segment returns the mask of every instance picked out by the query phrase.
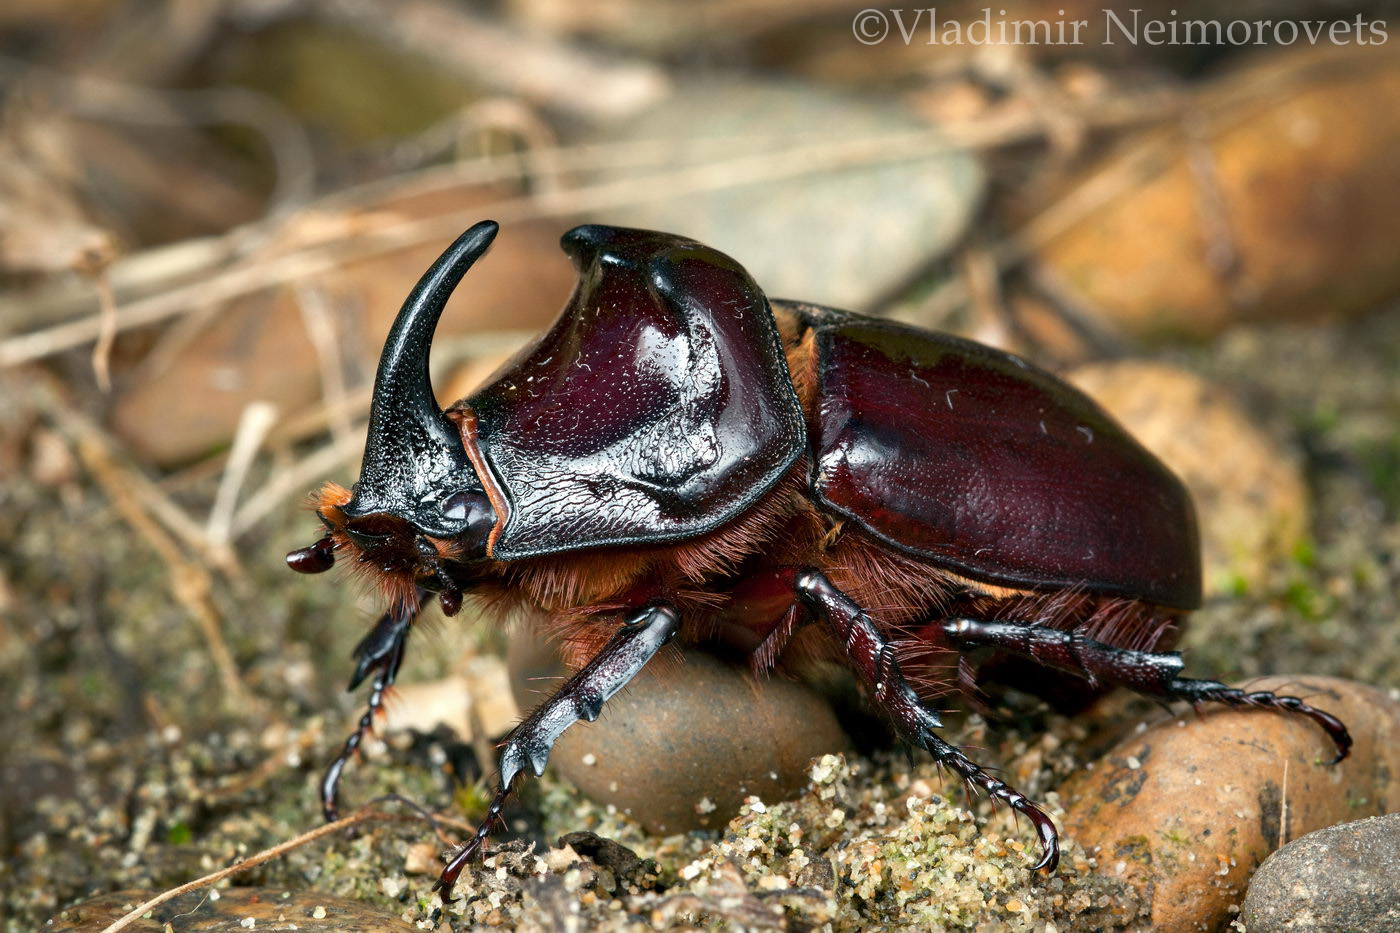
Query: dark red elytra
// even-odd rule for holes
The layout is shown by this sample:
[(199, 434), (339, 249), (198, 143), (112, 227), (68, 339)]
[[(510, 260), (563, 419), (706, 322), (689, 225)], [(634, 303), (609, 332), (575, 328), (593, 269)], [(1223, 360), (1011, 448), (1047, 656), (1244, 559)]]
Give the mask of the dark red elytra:
[[(931, 698), (1010, 676), (1017, 688), (1073, 706), (1120, 684), (1155, 698), (1272, 709), (1306, 716), (1327, 731), (1342, 758), (1351, 740), (1340, 721), (1300, 700), (1181, 677), (1182, 658), (1170, 650), (1201, 595), (1199, 543), (1193, 506), (1181, 482), (1087, 396), (1019, 357), (957, 338), (818, 306), (769, 299), (738, 262), (693, 240), (663, 233), (588, 225), (563, 236), (580, 281), (555, 324), (472, 395), (442, 410), (427, 377), (432, 333), (454, 286), (488, 248), (498, 228), (486, 221), (465, 232), (422, 277), (396, 319), (381, 357), (360, 481), (350, 490), (328, 483), (317, 508), (330, 536), (287, 556), (293, 570), (324, 572), (339, 549), (380, 585), (389, 607), (359, 648), (353, 686), (373, 672), (370, 709), (322, 780), (322, 808), (334, 815), (339, 778), (398, 674), (415, 617), (433, 594), (449, 616), (472, 594), (498, 615), (530, 614), (567, 647), (576, 673), (521, 723), (501, 746), (499, 788), (478, 831), (449, 862), (438, 883), (444, 894), (501, 820), (507, 796), (525, 769), (541, 774), (555, 740), (575, 721), (596, 719), (604, 703), (673, 639), (800, 676), (813, 656), (842, 657), (899, 737), (1029, 818), (1043, 845), (1037, 868), (1054, 869), (1059, 847), (1050, 816), (943, 739)], [(825, 648), (788, 652), (794, 634), (807, 625)]]
[(1085, 394), (1021, 358), (961, 339), (888, 322), (814, 313), (819, 394), (816, 495), (832, 510), (858, 522), (882, 539), (979, 579), (1014, 585), (1080, 587), (1182, 609), (1200, 604), (1200, 554), (1193, 506), (1184, 485)]

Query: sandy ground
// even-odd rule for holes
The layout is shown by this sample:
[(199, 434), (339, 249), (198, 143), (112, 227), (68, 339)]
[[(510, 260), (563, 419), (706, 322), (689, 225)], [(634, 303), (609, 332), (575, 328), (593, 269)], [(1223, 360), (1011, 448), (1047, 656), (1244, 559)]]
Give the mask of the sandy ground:
[[(4, 432), (22, 467), (0, 490), (0, 701), (10, 712), (1, 744), (0, 844), (19, 855), (0, 866), (0, 913), (5, 931), (31, 930), (84, 896), (124, 888), (158, 889), (188, 880), (318, 824), (315, 782), (362, 698), (341, 692), (351, 653), (374, 608), (353, 588), (286, 573), (281, 554), (308, 541), (314, 524), (295, 509), (240, 543), (241, 584), (215, 587), (212, 598), (247, 694), (237, 698), (221, 686), (202, 635), (172, 594), (168, 569), (110, 507), (72, 453), (27, 405), (28, 385), (7, 375)], [(385, 822), (303, 848), (234, 878), (234, 884), (348, 895), (432, 930), (489, 924), (548, 929), (575, 915), (587, 926), (728, 921), (733, 925), (854, 928), (879, 922), (963, 929), (1099, 929), (1131, 921), (1132, 899), (1089, 878), (1088, 857), (1070, 841), (1063, 871), (1051, 882), (1032, 885), (1026, 869), (1030, 832), (982, 803), (969, 813), (959, 792), (923, 760), (911, 771), (896, 754), (817, 762), (812, 786), (797, 802), (751, 806), (724, 832), (655, 839), (551, 777), (530, 784), (511, 813), (519, 842), (497, 848), (487, 871), (461, 888), (469, 898), (445, 910), (429, 890), (440, 841), (419, 821)], [(1400, 642), (1394, 637), (1400, 574), (1400, 317), (1392, 310), (1344, 327), (1237, 328), (1207, 348), (1173, 350), (1161, 356), (1237, 391), (1263, 430), (1303, 453), (1313, 516), (1312, 538), (1265, 583), (1213, 602), (1197, 615), (1186, 641), (1192, 672), (1231, 680), (1276, 671), (1309, 671), (1392, 685), (1400, 683)], [(346, 792), (357, 801), (391, 791), (470, 820), (483, 806), (482, 784), (453, 787), (447, 769), (479, 777), (470, 748), (452, 737), (403, 737), (371, 746), (368, 764), (353, 770)], [(1012, 723), (967, 719), (956, 734), (1017, 774), (1030, 769), (1021, 789), (1040, 799), (1084, 759), (1087, 724), (1035, 713)], [(417, 644), (401, 680), (424, 681), (447, 675), (466, 653), (499, 650), (501, 635), (473, 625), (470, 611)], [(655, 863), (625, 870), (548, 849), (561, 834), (580, 829), (614, 838)]]

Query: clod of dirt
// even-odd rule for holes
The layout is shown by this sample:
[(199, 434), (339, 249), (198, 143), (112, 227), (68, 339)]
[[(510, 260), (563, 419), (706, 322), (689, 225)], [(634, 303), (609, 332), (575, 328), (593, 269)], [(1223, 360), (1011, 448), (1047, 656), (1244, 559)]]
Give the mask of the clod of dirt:
[(1147, 131), (1125, 152), (1099, 163), (1059, 204), (1116, 185), (1122, 192), (1050, 241), (1039, 258), (1079, 304), (1097, 309), (1118, 328), (1140, 335), (1204, 337), (1242, 319), (1317, 317), (1365, 312), (1400, 291), (1400, 269), (1385, 248), (1395, 240), (1400, 178), (1389, 155), (1400, 142), (1400, 59), (1388, 48), (1349, 46), (1321, 51), (1308, 49), (1273, 57), (1222, 82), (1215, 99), (1185, 129)]

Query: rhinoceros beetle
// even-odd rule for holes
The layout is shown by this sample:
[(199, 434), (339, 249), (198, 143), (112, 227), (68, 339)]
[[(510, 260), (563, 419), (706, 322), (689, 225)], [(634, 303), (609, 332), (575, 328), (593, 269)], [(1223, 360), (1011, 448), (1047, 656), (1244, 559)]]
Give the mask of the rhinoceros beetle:
[(328, 483), (317, 500), (325, 537), (287, 556), (293, 570), (321, 573), (342, 557), (380, 584), (389, 609), (359, 645), (351, 690), (374, 671), (370, 708), (321, 783), (324, 815), (334, 818), (340, 776), (398, 674), (414, 619), (432, 593), (450, 616), (468, 593), (488, 597), (499, 610), (526, 609), (547, 616), (569, 647), (574, 675), (514, 729), (500, 752), (498, 790), (477, 833), (451, 857), (437, 885), (445, 896), (496, 824), (522, 770), (541, 775), (555, 740), (577, 720), (594, 720), (604, 704), (673, 638), (739, 653), (759, 672), (787, 663), (795, 634), (809, 625), (826, 656), (846, 663), (901, 738), (1030, 819), (1043, 847), (1036, 869), (1053, 870), (1059, 857), (1056, 828), (1045, 812), (943, 739), (931, 698), (991, 676), (1046, 695), (1073, 677), (1093, 694), (1120, 684), (1159, 700), (1269, 708), (1308, 716), (1329, 734), (1342, 760), (1352, 740), (1341, 721), (1299, 699), (1186, 678), (1175, 645), (1186, 614), (1201, 602), (1201, 573), (1195, 512), (1183, 484), (1086, 395), (1017, 356), (950, 336), (803, 302), (769, 300), (738, 262), (680, 235), (596, 225), (577, 226), (561, 239), (580, 280), (556, 322), (469, 397), (442, 411), (429, 382), (428, 356), (436, 324), (454, 287), (491, 244), (498, 225), (484, 221), (465, 232), (420, 279), (393, 324), (378, 367), (361, 475), (352, 490)]

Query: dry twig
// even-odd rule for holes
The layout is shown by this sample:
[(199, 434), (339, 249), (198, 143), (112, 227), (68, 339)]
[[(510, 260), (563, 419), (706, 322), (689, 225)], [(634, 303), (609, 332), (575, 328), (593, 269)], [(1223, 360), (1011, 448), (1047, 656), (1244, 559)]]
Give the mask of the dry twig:
[(315, 352), (320, 377), (324, 409), (330, 414), (329, 425), (336, 440), (343, 440), (351, 434), (351, 411), (347, 404), (347, 389), (339, 339), (336, 328), (336, 318), (323, 289), (312, 282), (298, 282), (295, 290), (296, 302), (306, 332)]
[(246, 407), (242, 412), (229, 457), (206, 527), (205, 535), (210, 547), (218, 551), (228, 551), (227, 559), (230, 563), (236, 561), (229, 546), (232, 539), (231, 530), (239, 493), (261, 445), (277, 418), (277, 407), (268, 402), (254, 402)]
[(185, 894), (216, 883), (226, 878), (281, 856), (304, 845), (358, 824), (377, 819), (395, 819), (400, 815), (369, 809), (362, 809), (356, 813), (333, 822), (328, 823), (271, 847), (225, 868), (166, 891), (139, 905), (104, 929), (100, 933), (118, 933), (158, 906)]
[[(166, 891), (137, 906), (103, 929), (100, 933), (118, 933), (155, 908), (190, 892), (215, 884), (224, 879), (282, 856), (295, 849), (345, 829), (370, 821), (401, 821), (421, 819), (428, 822), (441, 841), (453, 846), (458, 842), (444, 836), (439, 827), (447, 825), (467, 833), (475, 832), (476, 826), (451, 817), (431, 813), (411, 801), (396, 795), (390, 795), (372, 802), (355, 813), (335, 821), (327, 823), (255, 854), (232, 865)], [(387, 800), (395, 800), (412, 808), (417, 815), (411, 816), (374, 809), (375, 804)]]
[[(113, 452), (115, 444), (100, 428), (68, 405), (63, 404), (51, 386), (40, 384), (36, 397), (59, 429), (75, 447), (81, 459), (118, 513), (158, 555), (167, 567), (172, 595), (192, 615), (202, 631), (227, 699), (231, 702), (246, 702), (248, 696), (220, 629), (220, 620), (212, 599), (213, 583), (207, 570), (192, 558), (191, 549), (180, 546), (152, 514), (151, 504), (160, 502), (167, 515), (182, 515), (181, 523), (193, 524), (183, 512), (140, 473), (119, 463)], [(191, 536), (203, 545), (204, 535), (195, 528)], [(211, 556), (207, 550), (195, 547), (193, 555)]]
[(80, 456), (123, 519), (154, 549), (167, 567), (172, 593), (193, 617), (203, 633), (227, 700), (233, 703), (247, 702), (248, 697), (234, 661), (221, 632), (221, 623), (212, 599), (213, 584), (209, 575), (200, 565), (189, 559), (186, 553), (148, 513), (129, 489), (124, 472), (111, 457), (106, 447), (91, 436), (74, 437)]
[(231, 535), (237, 538), (283, 504), (288, 497), (304, 493), (321, 479), (362, 450), (364, 444), (362, 432), (357, 430), (345, 437), (336, 439), (285, 470), (280, 470), (263, 486), (247, 498), (231, 520)]
[[(474, 208), (473, 215), (491, 215), (506, 222), (552, 216), (566, 216), (694, 193), (796, 178), (862, 166), (922, 160), (955, 151), (996, 147), (1039, 138), (1045, 131), (1041, 120), (1013, 114), (1005, 119), (844, 140), (820, 139), (770, 150), (737, 149), (744, 154), (706, 163), (685, 165), (630, 178), (507, 198)], [(357, 228), (337, 237), (287, 249), (275, 256), (243, 254), (222, 270), (208, 270), (204, 276), (125, 303), (118, 319), (118, 331), (152, 324), (207, 303), (226, 301), (292, 281), (329, 273), (342, 264), (458, 234), (464, 218), (455, 213), (406, 221), (389, 220), (376, 229)], [(11, 366), (73, 348), (95, 338), (98, 330), (96, 318), (86, 317), (0, 341), (0, 367)], [(1101, 126), (1140, 123), (1176, 112), (1181, 107), (1178, 97), (1154, 95), (1152, 105), (1137, 98), (1099, 104), (1088, 125)], [(422, 195), (464, 185), (462, 166), (429, 169), (396, 179), (393, 188), (402, 195)], [(320, 209), (350, 212), (384, 196), (382, 184), (333, 196), (320, 203)], [(557, 152), (529, 152), (508, 170), (517, 177), (541, 166), (540, 159), (561, 156), (559, 164), (568, 165), (569, 148)], [(659, 157), (674, 147), (642, 146)], [(247, 228), (230, 232), (229, 237), (249, 238)], [(204, 257), (229, 255), (229, 250), (209, 250)], [(734, 151), (733, 140), (718, 140)]]

